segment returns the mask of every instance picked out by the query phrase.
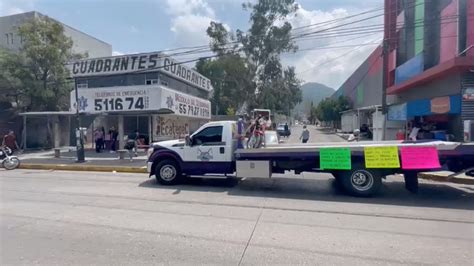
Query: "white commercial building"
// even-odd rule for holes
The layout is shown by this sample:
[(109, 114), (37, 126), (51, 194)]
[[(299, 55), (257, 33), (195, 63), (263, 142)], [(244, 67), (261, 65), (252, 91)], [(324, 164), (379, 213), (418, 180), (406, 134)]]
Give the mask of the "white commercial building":
[[(7, 49), (14, 52), (18, 52), (21, 47), (22, 47), (23, 41), (18, 32), (18, 27), (30, 20), (47, 17), (44, 15), (35, 11), (0, 17), (0, 47)], [(57, 21), (59, 23), (64, 27), (64, 34), (68, 37), (70, 37), (73, 42), (73, 46), (72, 50), (77, 53), (81, 53), (82, 54), (87, 53), (89, 57), (93, 57), (112, 56), (112, 46), (109, 44), (92, 36), (82, 32), (76, 29)]]
[[(123, 146), (124, 136), (131, 134), (136, 130), (143, 134), (147, 142), (183, 137), (211, 119), (211, 104), (207, 99), (212, 90), (210, 80), (189, 67), (179, 63), (161, 52), (154, 52), (110, 57), (93, 58), (72, 62), (68, 66), (78, 89), (78, 109), (84, 118), (81, 126), (90, 128), (90, 132), (95, 128), (104, 127), (105, 131), (112, 127), (118, 129), (120, 142)], [(71, 103), (71, 111), (76, 112), (76, 97), (74, 89), (70, 95)]]

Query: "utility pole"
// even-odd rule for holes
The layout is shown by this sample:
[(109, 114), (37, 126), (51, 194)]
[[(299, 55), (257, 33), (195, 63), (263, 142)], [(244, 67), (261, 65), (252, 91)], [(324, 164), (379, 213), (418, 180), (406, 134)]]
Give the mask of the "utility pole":
[(382, 127), (382, 140), (386, 140), (387, 122), (387, 98), (388, 76), (388, 62), (389, 46), (387, 38), (384, 38), (383, 43), (382, 60), (383, 58), (382, 81), (382, 112), (383, 116)]
[(79, 110), (79, 102), (78, 89), (76, 79), (74, 79), (75, 94), (76, 108), (76, 122), (77, 126), (76, 131), (76, 148), (77, 158), (76, 163), (81, 163), (85, 162), (84, 143), (84, 138), (83, 133), (81, 129), (81, 120)]

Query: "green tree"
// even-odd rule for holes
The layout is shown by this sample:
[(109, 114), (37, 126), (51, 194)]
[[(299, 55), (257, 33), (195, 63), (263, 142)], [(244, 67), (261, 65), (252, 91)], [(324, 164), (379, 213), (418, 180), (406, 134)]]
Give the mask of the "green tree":
[(23, 24), (17, 29), (23, 41), (19, 54), (2, 53), (0, 60), (0, 67), (3, 73), (0, 82), (2, 89), (9, 87), (15, 92), (10, 93), (10, 99), (18, 103), (18, 108), (25, 111), (32, 111), (55, 110), (66, 109), (69, 103), (69, 94), (73, 87), (71, 82), (67, 80), (69, 73), (65, 66), (68, 61), (82, 57), (82, 55), (73, 54), (72, 49), (73, 44), (71, 39), (64, 35), (64, 30), (61, 24), (47, 17), (38, 17)]
[(225, 115), (228, 108), (235, 110), (238, 110), (250, 96), (254, 87), (250, 78), (251, 74), (245, 64), (245, 60), (237, 54), (226, 54), (214, 60), (206, 59), (199, 60), (196, 64), (196, 70), (211, 80), (214, 90), (210, 98), (212, 109), (217, 114)]
[(30, 75), (29, 70), (25, 67), (26, 63), (26, 59), (21, 55), (12, 53), (4, 49), (0, 49), (0, 102), (5, 103), (1, 106), (11, 106), (11, 102), (16, 107), (22, 106), (25, 101), (27, 94), (28, 81), (30, 81)]
[(352, 105), (350, 99), (344, 96), (339, 96), (337, 99), (327, 98), (320, 102), (317, 107), (313, 109), (314, 116), (320, 121), (329, 122), (333, 123), (334, 126), (338, 124), (341, 118), (341, 112), (351, 109)]
[[(279, 112), (287, 114), (301, 99), (300, 82), (297, 78), (293, 67), (286, 68), (281, 65), (280, 53), (294, 51), (298, 49), (290, 37), (291, 24), (285, 21), (286, 17), (296, 11), (297, 7), (293, 0), (283, 0), (277, 1), (259, 0), (256, 4), (248, 3), (243, 5), (244, 9), (249, 10), (251, 27), (246, 31), (237, 30), (235, 34), (229, 33), (222, 23), (211, 22), (207, 32), (211, 40), (211, 49), (220, 57), (207, 63), (221, 60), (224, 58), (237, 61), (222, 68), (223, 73), (219, 78), (226, 80), (226, 75), (240, 74), (244, 75), (235, 75), (237, 83), (237, 91), (244, 90), (238, 96), (240, 103), (245, 103), (250, 108), (267, 108)], [(222, 85), (217, 90), (213, 100), (220, 105), (226, 100), (227, 92), (223, 93), (226, 88)], [(235, 64), (242, 67), (236, 71), (232, 71), (227, 68)], [(238, 99), (234, 98), (230, 99), (234, 101)], [(214, 77), (209, 77), (212, 81)]]

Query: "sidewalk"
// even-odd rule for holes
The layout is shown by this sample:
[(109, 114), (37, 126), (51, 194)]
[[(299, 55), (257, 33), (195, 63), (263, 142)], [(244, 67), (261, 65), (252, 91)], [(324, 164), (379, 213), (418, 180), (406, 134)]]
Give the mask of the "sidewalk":
[(58, 170), (87, 171), (114, 172), (146, 173), (146, 155), (144, 151), (138, 151), (138, 157), (134, 157), (132, 161), (129, 160), (128, 155), (122, 160), (118, 159), (118, 153), (110, 153), (106, 151), (97, 154), (94, 150), (85, 150), (85, 163), (76, 163), (76, 152), (72, 151), (67, 148), (62, 149), (60, 158), (54, 158), (54, 151), (48, 151), (28, 153), (18, 155), (21, 160), (20, 169)]

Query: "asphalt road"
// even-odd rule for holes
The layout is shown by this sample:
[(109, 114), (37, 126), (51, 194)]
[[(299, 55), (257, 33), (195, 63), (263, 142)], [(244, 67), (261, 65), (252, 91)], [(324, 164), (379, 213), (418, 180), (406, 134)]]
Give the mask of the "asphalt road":
[(157, 185), (155, 181), (142, 174), (124, 174), (21, 170), (8, 171), (0, 170), (0, 265), (89, 265), (133, 265), (156, 264), (283, 265), (297, 264), (350, 265), (422, 264), (443, 265), (471, 265), (474, 259), (474, 186), (458, 185), (441, 185), (423, 181), (418, 195), (406, 192), (400, 179), (392, 178), (385, 182), (382, 195), (376, 198), (362, 199), (342, 195), (327, 174), (306, 174), (298, 178), (288, 175), (271, 179), (225, 180), (210, 180), (194, 179), (183, 185), (168, 187)]
[[(308, 129), (310, 133), (310, 137), (307, 143), (328, 142), (344, 142), (345, 140), (335, 134), (327, 129), (317, 127), (313, 125), (307, 125)], [(303, 128), (303, 126), (299, 125), (301, 126), (293, 126), (291, 129), (291, 133), (292, 133), (289, 138), (281, 138), (288, 143), (299, 143), (302, 141), (298, 138), (300, 138)]]

